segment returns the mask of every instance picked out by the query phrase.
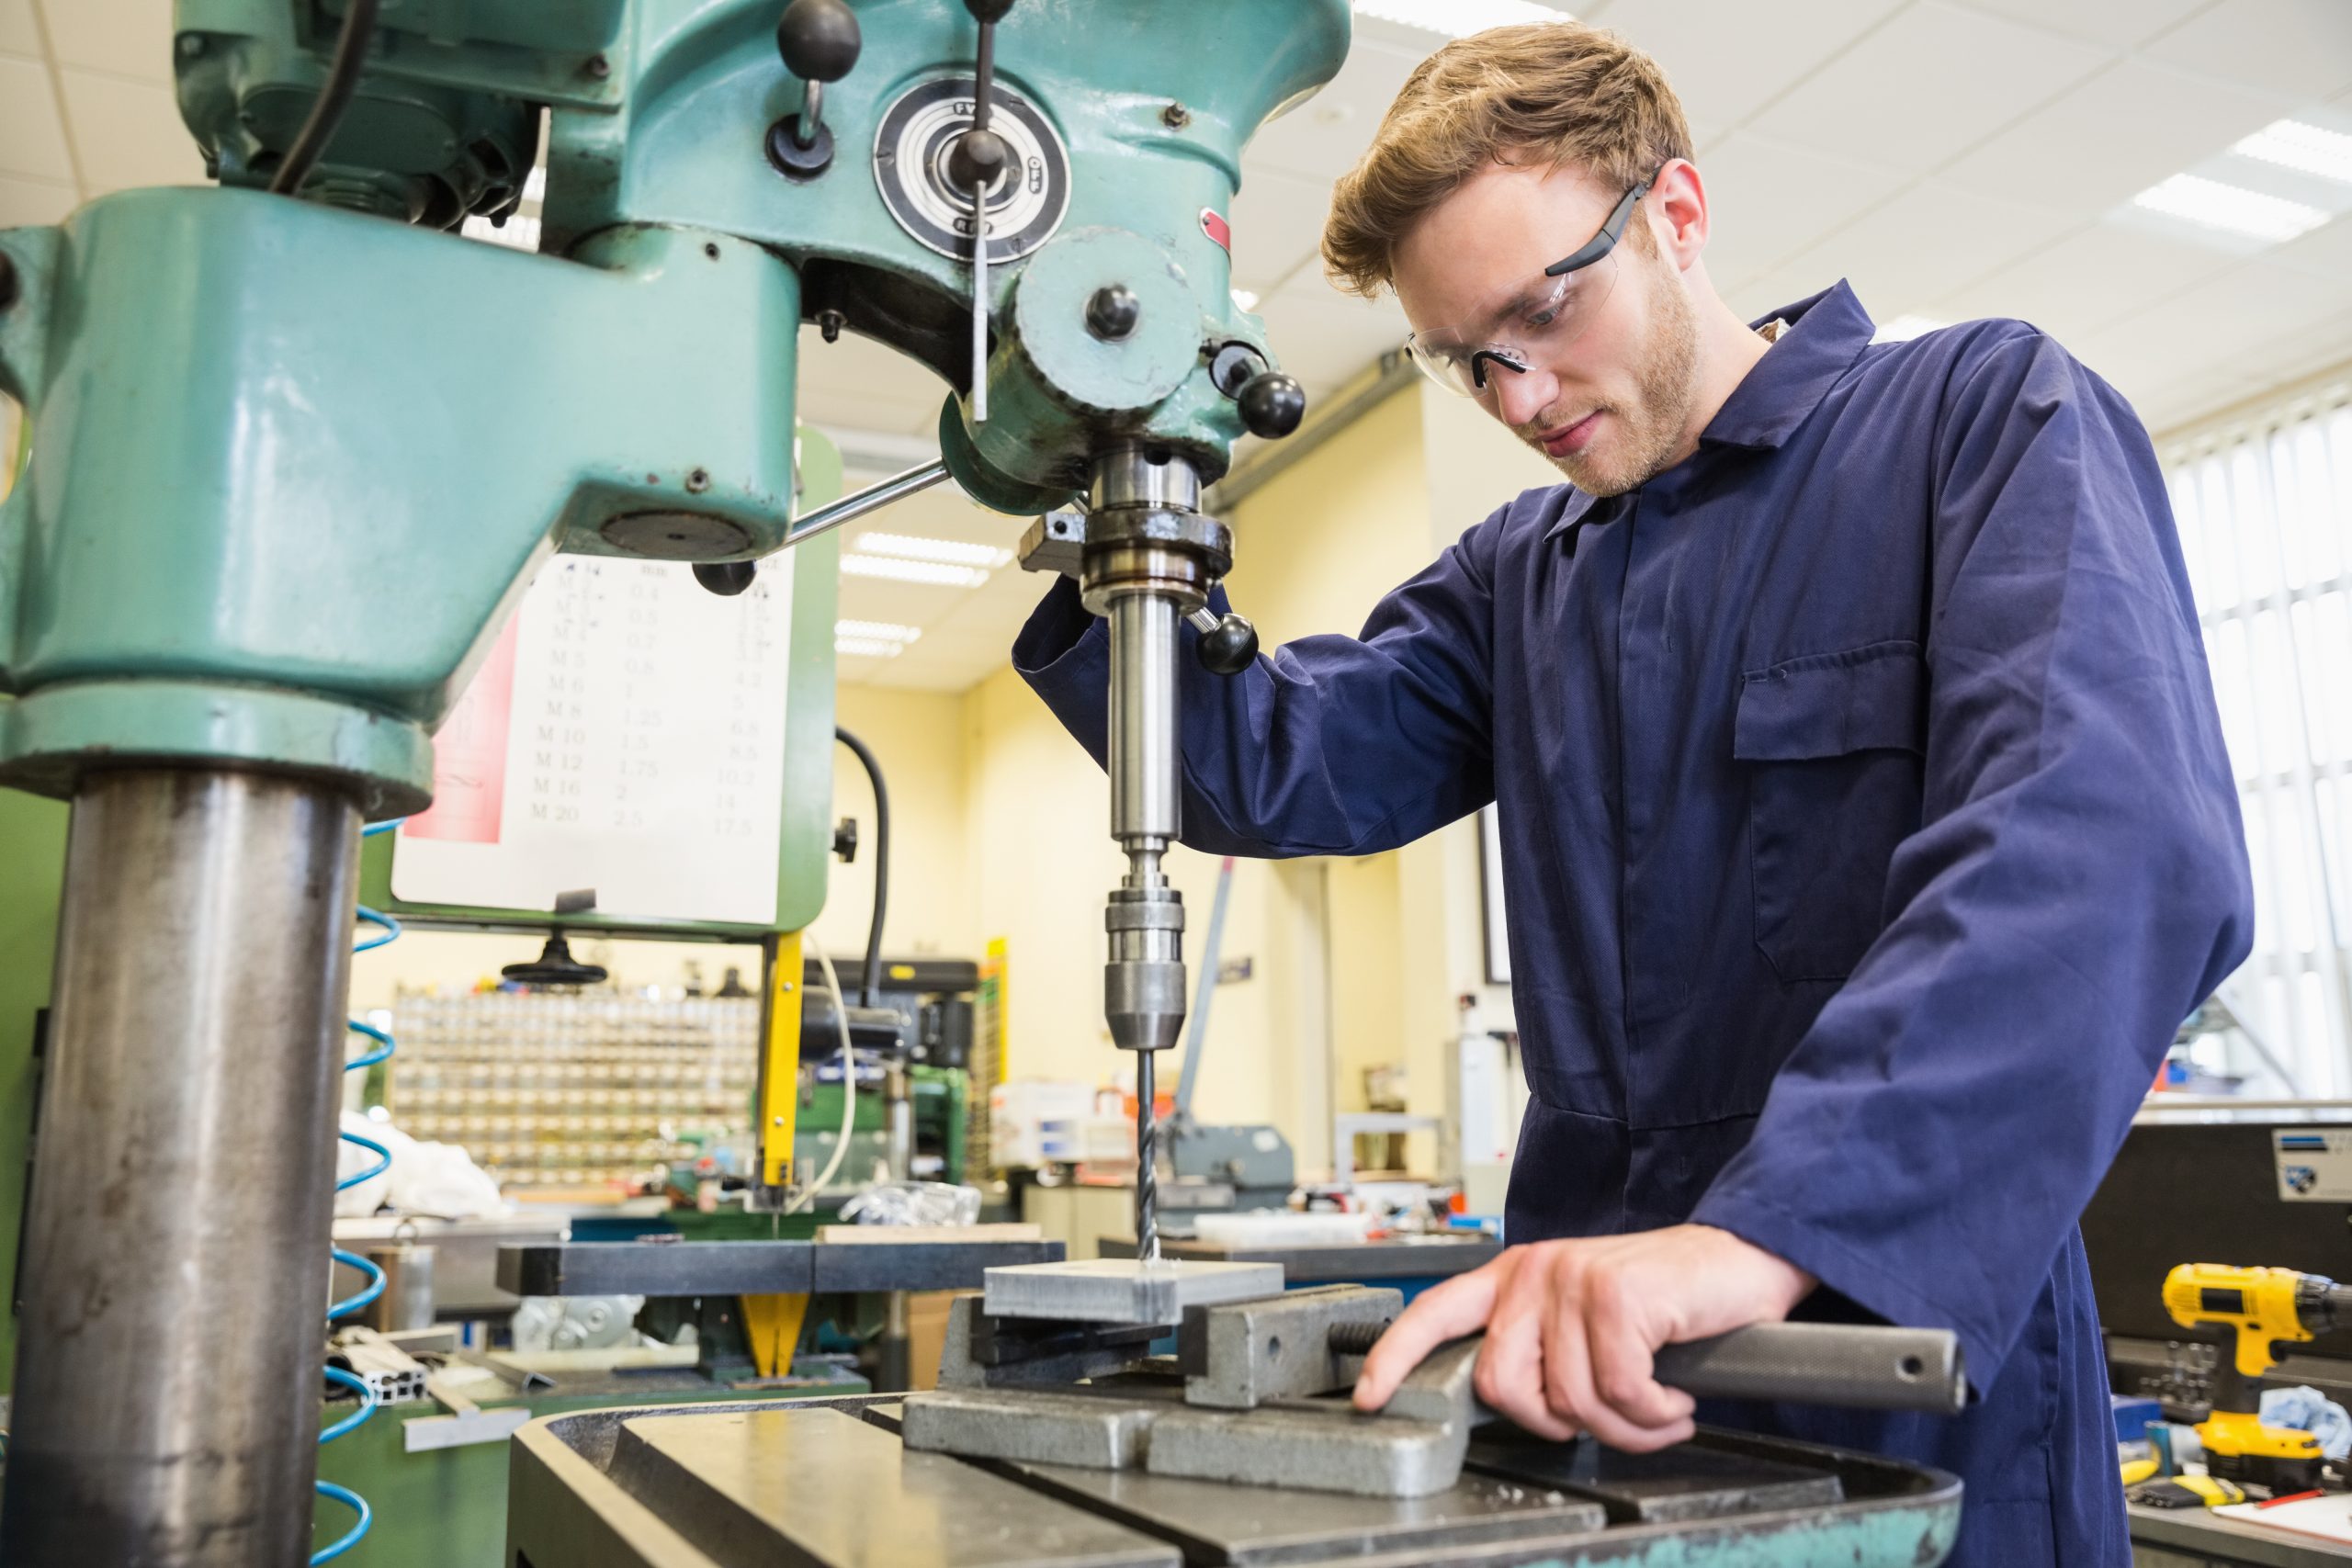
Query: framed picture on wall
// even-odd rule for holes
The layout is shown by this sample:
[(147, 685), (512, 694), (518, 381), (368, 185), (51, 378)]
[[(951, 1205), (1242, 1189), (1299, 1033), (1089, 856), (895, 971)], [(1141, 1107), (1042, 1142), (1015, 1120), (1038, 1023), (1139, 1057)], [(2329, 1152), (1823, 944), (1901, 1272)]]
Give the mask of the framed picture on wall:
[(1507, 932), (1498, 807), (1488, 805), (1478, 813), (1481, 840), (1480, 873), (1485, 973), (1488, 984), (1510, 985), (1511, 977)]

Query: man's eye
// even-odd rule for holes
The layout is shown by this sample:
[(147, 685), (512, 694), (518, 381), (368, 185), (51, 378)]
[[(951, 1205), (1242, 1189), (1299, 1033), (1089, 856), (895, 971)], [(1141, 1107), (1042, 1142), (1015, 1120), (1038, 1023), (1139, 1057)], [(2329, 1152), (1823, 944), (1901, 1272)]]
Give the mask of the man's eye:
[(1525, 325), (1532, 330), (1541, 330), (1553, 324), (1560, 313), (1560, 308), (1555, 306), (1541, 309), (1529, 314), (1525, 320)]

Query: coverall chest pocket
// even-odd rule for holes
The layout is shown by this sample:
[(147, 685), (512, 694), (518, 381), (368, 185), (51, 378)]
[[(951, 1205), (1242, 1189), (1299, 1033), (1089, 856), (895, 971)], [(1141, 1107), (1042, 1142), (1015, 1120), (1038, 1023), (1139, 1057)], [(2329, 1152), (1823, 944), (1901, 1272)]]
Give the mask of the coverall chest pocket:
[(1833, 980), (1848, 976), (1883, 927), (1888, 867), (1898, 844), (1920, 825), (1927, 677), (1918, 644), (1899, 640), (1792, 660), (1745, 676), (1736, 709), (1733, 752), (1747, 781), (1755, 940), (1782, 981)]

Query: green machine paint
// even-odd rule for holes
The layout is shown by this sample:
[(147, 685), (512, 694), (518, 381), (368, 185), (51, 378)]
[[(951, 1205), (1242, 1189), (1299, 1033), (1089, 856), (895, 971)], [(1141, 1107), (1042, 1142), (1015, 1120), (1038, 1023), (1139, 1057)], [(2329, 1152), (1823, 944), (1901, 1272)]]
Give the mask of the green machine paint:
[[(1040, 511), (1098, 483), (1104, 457), (1213, 479), (1258, 408), (1285, 402), (1261, 324), (1233, 306), (1222, 232), (1249, 135), (1336, 72), (1349, 39), (1345, 0), (178, 0), (173, 42), (181, 112), (221, 188), (135, 190), (93, 202), (56, 227), (0, 231), (0, 385), (27, 409), (29, 460), (0, 514), (0, 784), (73, 801), (0, 1551), (7, 1559), (290, 1564), (308, 1552), (334, 1071), (357, 828), (426, 804), (435, 731), (544, 559), (559, 551), (724, 564), (754, 561), (794, 539), (796, 339), (804, 321), (878, 338), (940, 372), (942, 458), (967, 492), (999, 510)], [(294, 198), (267, 190), (322, 94), (346, 25), (366, 47), (347, 105)], [(450, 233), (465, 216), (512, 213), (543, 144), (547, 177), (537, 255)], [(821, 813), (786, 813), (786, 863), (821, 864)], [(1199, 561), (1171, 604), (1201, 596)], [(980, 114), (997, 144), (975, 165)]]

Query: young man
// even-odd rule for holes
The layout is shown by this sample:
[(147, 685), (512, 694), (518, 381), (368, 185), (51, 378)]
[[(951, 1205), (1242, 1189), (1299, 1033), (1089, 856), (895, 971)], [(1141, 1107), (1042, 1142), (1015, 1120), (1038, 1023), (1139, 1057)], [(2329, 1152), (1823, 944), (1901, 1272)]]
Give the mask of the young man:
[[(1563, 24), (1498, 29), (1449, 45), (1415, 73), (1335, 199), (1323, 250), (1344, 285), (1397, 290), (1423, 367), (1551, 456), (1571, 484), (1522, 494), (1382, 602), (1359, 637), (1299, 639), (1234, 680), (1195, 679), (1183, 694), (1186, 840), (1215, 854), (1363, 853), (1396, 846), (1494, 800), (1499, 804), (1518, 1013), (1530, 1089), (1500, 1259), (1419, 1298), (1372, 1355), (1356, 1398), (1370, 1409), (1438, 1342), (1484, 1327), (1479, 1394), (1529, 1430), (1649, 1450), (1690, 1433), (1694, 1402), (1650, 1378), (1655, 1348), (1798, 1311), (1956, 1330), (1979, 1401), (1952, 1419), (1782, 1406), (1707, 1410), (1709, 1418), (1909, 1458), (1962, 1474), (1967, 1505), (1954, 1562), (1980, 1568), (2128, 1562), (2098, 1329), (2076, 1223), (2180, 1019), (2245, 953), (2251, 901), (2238, 813), (2161, 472), (2126, 402), (2030, 325), (1985, 321), (1886, 346), (1842, 284), (1750, 327), (1724, 308), (1704, 270), (1709, 207), (1678, 103), (1653, 63), (1610, 34)], [(1103, 749), (1105, 640), (1066, 582), (1050, 594), (1015, 647), (1015, 663), (1098, 759)]]

